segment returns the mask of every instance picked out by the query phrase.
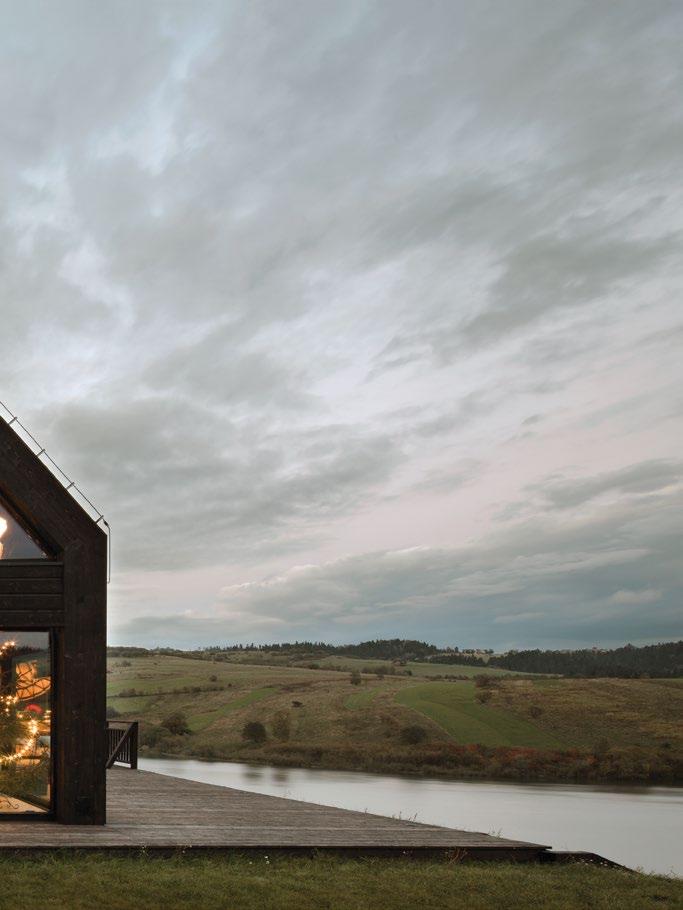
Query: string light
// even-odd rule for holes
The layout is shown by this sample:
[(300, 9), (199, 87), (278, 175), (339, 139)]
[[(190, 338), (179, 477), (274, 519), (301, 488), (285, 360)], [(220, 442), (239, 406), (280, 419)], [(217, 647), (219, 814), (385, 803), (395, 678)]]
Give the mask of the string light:
[[(15, 694), (0, 695), (0, 713), (10, 717), (16, 711), (16, 716), (26, 725), (26, 737), (22, 743), (17, 745), (13, 753), (0, 753), (0, 767), (16, 763), (35, 753), (38, 742), (40, 727), (38, 721), (31, 717), (27, 717), (24, 712), (17, 711), (15, 707), (21, 699)], [(0, 645), (0, 657), (4, 656), (16, 647), (16, 641), (6, 641)]]

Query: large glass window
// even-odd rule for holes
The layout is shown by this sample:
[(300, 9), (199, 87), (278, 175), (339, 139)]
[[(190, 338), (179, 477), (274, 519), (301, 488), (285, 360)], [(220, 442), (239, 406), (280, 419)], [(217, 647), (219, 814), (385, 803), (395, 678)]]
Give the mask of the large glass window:
[(31, 559), (46, 558), (47, 554), (30, 533), (16, 518), (0, 498), (0, 559)]
[(49, 811), (51, 804), (51, 706), (52, 684), (50, 636), (48, 632), (27, 632), (0, 630), (0, 814), (32, 813)]

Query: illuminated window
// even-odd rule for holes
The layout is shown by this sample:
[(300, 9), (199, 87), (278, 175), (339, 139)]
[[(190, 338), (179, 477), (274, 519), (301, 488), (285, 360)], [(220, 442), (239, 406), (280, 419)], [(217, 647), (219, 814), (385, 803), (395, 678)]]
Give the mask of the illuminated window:
[(0, 559), (32, 559), (47, 558), (47, 554), (37, 542), (28, 530), (24, 528), (0, 499)]
[(51, 808), (51, 701), (52, 689), (50, 637), (48, 632), (27, 632), (0, 630), (0, 814), (44, 813)]

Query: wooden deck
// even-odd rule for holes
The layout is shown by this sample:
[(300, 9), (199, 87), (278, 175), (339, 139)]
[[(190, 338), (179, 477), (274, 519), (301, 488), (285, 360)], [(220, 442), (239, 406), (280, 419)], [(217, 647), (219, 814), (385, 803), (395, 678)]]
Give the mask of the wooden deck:
[(108, 772), (108, 821), (106, 826), (73, 826), (32, 819), (17, 821), (6, 819), (0, 821), (0, 850), (73, 848), (86, 849), (222, 849), (301, 850), (322, 849), (364, 851), (457, 851), (472, 857), (528, 860), (538, 858), (547, 848), (543, 846), (476, 833), (372, 815), (180, 779), (149, 772), (114, 768)]

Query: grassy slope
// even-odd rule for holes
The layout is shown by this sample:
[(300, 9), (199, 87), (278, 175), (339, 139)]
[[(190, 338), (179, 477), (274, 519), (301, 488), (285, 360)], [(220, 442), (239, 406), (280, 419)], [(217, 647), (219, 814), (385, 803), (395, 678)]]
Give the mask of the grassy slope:
[(0, 874), (3, 884), (0, 908), (39, 907), (49, 910), (90, 910), (93, 906), (107, 910), (128, 910), (132, 907), (163, 907), (167, 910), (222, 910), (227, 907), (243, 910), (366, 910), (371, 907), (386, 910), (417, 906), (425, 910), (513, 910), (541, 907), (545, 910), (613, 910), (645, 910), (662, 907), (683, 907), (683, 882), (675, 880), (580, 865), (554, 866), (490, 864), (460, 864), (394, 859), (356, 860), (330, 857), (298, 858), (230, 855), (226, 857), (175, 856), (164, 858), (91, 854), (52, 856), (0, 857)]
[[(185, 713), (194, 735), (178, 739), (168, 751), (205, 757), (372, 770), (417, 770), (410, 747), (400, 747), (400, 729), (419, 722), (427, 731), (429, 748), (444, 748), (450, 743), (551, 748), (592, 747), (607, 738), (611, 747), (636, 747), (647, 751), (668, 742), (670, 750), (682, 749), (683, 686), (680, 681), (626, 680), (503, 679), (487, 704), (476, 703), (474, 683), (468, 681), (428, 682), (412, 677), (388, 676), (383, 679), (363, 673), (361, 686), (350, 685), (350, 674), (321, 669), (224, 663), (162, 656), (110, 661), (109, 702), (124, 716), (156, 725), (176, 710)], [(273, 741), (260, 748), (243, 743), (240, 733), (245, 722), (259, 719), (269, 728), (276, 714), (288, 714), (292, 732), (286, 745)], [(170, 690), (188, 686), (221, 690), (181, 693)], [(133, 687), (140, 694), (126, 698), (117, 693)]]
[[(509, 671), (502, 670), (495, 668), (448, 664), (422, 663), (409, 661), (404, 667), (398, 667), (399, 672), (409, 670), (413, 676), (426, 677), (446, 676), (451, 675), (472, 677), (483, 674), (499, 677), (510, 675)], [(391, 670), (393, 666), (392, 661), (365, 659), (332, 655), (315, 661), (322, 668), (342, 668), (346, 670), (357, 670), (361, 672), (381, 667)]]
[(500, 690), (494, 690), (490, 706), (523, 716), (533, 704), (543, 712), (534, 722), (544, 730), (571, 746), (593, 746), (603, 740), (616, 745), (649, 748), (666, 744), (674, 748), (683, 750), (683, 680), (569, 679), (541, 679), (537, 680), (508, 680)]
[(190, 729), (194, 732), (199, 732), (211, 726), (220, 718), (267, 698), (277, 692), (276, 687), (268, 686), (255, 689), (206, 712), (190, 715), (189, 722)]
[(453, 683), (429, 683), (406, 688), (396, 696), (398, 702), (417, 711), (432, 720), (445, 730), (453, 739), (462, 744), (477, 743), (492, 746), (525, 746), (550, 749), (561, 748), (564, 744), (559, 738), (542, 729), (523, 716), (518, 716), (505, 709), (479, 704), (475, 699), (475, 683), (463, 682)]
[(344, 701), (344, 706), (349, 709), (358, 709), (368, 707), (371, 702), (381, 691), (381, 685), (376, 685), (372, 686), (367, 686), (359, 691), (348, 696)]

